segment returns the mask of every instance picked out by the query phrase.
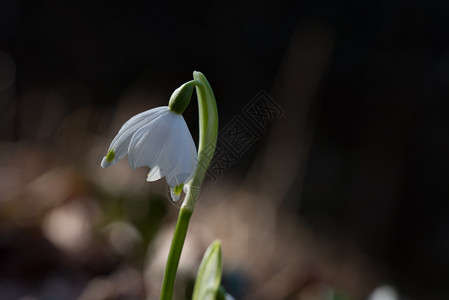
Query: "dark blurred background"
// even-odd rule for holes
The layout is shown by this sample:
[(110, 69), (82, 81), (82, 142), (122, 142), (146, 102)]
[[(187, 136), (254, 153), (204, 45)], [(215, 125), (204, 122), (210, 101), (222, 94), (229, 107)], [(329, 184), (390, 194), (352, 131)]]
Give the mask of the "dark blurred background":
[[(172, 2), (130, 1), (126, 2), (24, 1), (1, 0), (0, 11), (0, 299), (153, 299), (152, 273), (141, 266), (156, 257), (158, 234), (176, 218), (176, 208), (165, 199), (164, 183), (146, 185), (144, 171), (133, 172), (124, 161), (106, 171), (99, 168), (100, 161), (117, 130), (132, 115), (155, 106), (166, 105), (172, 91), (199, 70), (207, 76), (217, 97), (221, 128), (232, 125), (236, 116), (245, 116), (245, 109), (262, 90), (281, 108), (284, 114), (270, 117), (262, 130), (252, 130), (256, 139), (225, 168), (215, 172), (195, 218), (214, 212), (214, 192), (222, 197), (220, 205), (232, 198), (238, 210), (248, 212), (225, 222), (236, 223), (235, 231), (220, 235), (221, 224), (210, 225), (213, 237), (223, 239), (225, 263), (229, 265), (224, 284), (240, 299), (328, 299), (318, 295), (331, 291), (349, 299), (365, 299), (376, 286), (393, 286), (401, 299), (449, 299), (449, 115), (449, 3), (445, 1), (360, 1), (208, 2)], [(184, 115), (196, 139), (196, 103)], [(246, 268), (242, 266), (258, 242), (269, 248), (257, 248), (261, 257)], [(263, 216), (261, 220), (246, 224), (247, 216)], [(298, 271), (283, 268), (293, 261), (297, 262)], [(248, 236), (239, 240), (236, 236), (247, 231)], [(252, 236), (264, 236), (255, 243)]]

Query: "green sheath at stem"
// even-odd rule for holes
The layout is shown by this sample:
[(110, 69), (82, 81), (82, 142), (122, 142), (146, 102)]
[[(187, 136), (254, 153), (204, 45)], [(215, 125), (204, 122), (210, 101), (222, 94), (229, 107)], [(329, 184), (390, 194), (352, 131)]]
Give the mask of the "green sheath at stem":
[(193, 73), (194, 81), (188, 83), (195, 84), (198, 101), (199, 113), (199, 134), (198, 157), (198, 163), (192, 178), (185, 186), (187, 192), (180, 210), (176, 227), (172, 241), (164, 275), (160, 299), (163, 300), (171, 300), (178, 266), (190, 219), (199, 196), (203, 180), (214, 154), (216, 146), (218, 130), (218, 113), (215, 98), (209, 83), (202, 73), (196, 71)]

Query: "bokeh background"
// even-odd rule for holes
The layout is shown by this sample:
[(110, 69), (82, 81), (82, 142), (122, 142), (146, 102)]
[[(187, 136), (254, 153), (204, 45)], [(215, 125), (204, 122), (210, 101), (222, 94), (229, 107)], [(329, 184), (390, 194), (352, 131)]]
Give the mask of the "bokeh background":
[[(168, 201), (165, 182), (145, 183), (145, 169), (132, 171), (125, 160), (108, 169), (100, 169), (100, 161), (120, 126), (135, 113), (166, 104), (174, 88), (191, 79), (194, 69), (205, 73), (215, 91), (220, 115), (220, 128), (230, 128), (237, 117), (247, 121), (245, 110), (263, 90), (284, 113), (268, 116), (261, 131), (248, 122), (253, 139), (237, 157), (222, 143), (228, 132), (221, 130), (220, 153), (232, 160), (211, 170), (190, 226), (176, 287), (176, 299), (188, 299), (200, 259), (208, 244), (218, 237), (223, 242), (224, 286), (238, 299), (449, 299), (449, 115), (449, 4), (445, 1), (368, 1), (194, 2), (130, 1), (119, 3), (106, 2), (1, 0), (0, 11), (0, 299), (156, 299), (178, 208)], [(184, 114), (195, 139), (198, 131), (196, 101)]]

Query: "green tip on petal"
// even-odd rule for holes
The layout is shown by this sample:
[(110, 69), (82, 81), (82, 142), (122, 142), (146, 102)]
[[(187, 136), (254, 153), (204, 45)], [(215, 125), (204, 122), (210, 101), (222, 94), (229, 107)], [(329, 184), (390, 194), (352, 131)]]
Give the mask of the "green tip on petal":
[(184, 183), (180, 184), (176, 186), (175, 185), (174, 191), (175, 195), (179, 196), (181, 193), (183, 189)]
[(106, 157), (106, 161), (108, 162), (112, 162), (115, 156), (115, 154), (114, 149), (109, 149), (107, 154)]

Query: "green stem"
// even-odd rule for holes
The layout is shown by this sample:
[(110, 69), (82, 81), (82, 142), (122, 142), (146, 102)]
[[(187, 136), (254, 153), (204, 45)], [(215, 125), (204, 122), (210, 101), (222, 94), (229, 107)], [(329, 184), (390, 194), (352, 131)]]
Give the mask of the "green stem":
[(187, 192), (180, 211), (169, 254), (164, 275), (160, 299), (163, 300), (171, 300), (178, 266), (190, 219), (199, 196), (203, 180), (214, 154), (216, 146), (218, 131), (218, 113), (215, 98), (209, 83), (203, 74), (195, 71), (193, 74), (198, 100), (199, 116), (199, 134), (198, 157), (198, 163), (192, 178), (185, 186)]
[(196, 91), (198, 100), (199, 118), (199, 134), (198, 157), (198, 163), (191, 181), (186, 185), (187, 193), (182, 205), (182, 207), (189, 208), (193, 210), (197, 200), (198, 200), (203, 180), (214, 154), (217, 142), (218, 128), (218, 114), (215, 97), (209, 83), (204, 75), (200, 72), (195, 71), (193, 74), (196, 83)]
[(162, 289), (160, 299), (172, 299), (173, 289), (175, 281), (178, 266), (187, 231), (192, 211), (187, 209), (181, 208), (180, 210), (176, 227), (173, 237), (171, 246), (168, 258), (164, 275)]

